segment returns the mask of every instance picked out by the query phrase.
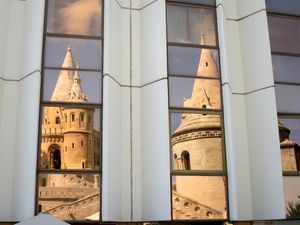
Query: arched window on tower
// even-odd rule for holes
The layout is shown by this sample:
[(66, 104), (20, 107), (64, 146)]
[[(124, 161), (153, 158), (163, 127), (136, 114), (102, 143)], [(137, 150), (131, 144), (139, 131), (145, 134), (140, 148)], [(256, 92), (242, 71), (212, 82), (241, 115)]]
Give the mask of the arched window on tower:
[(75, 120), (75, 114), (73, 113), (71, 113), (71, 121), (74, 122)]
[(85, 116), (83, 112), (82, 111), (79, 115), (79, 126), (82, 127), (84, 126), (84, 118)]
[(78, 118), (80, 118), (80, 122), (83, 122), (84, 120), (84, 113), (80, 113), (80, 117)]
[(181, 156), (183, 165), (183, 169), (186, 170), (191, 170), (190, 157), (190, 156), (189, 152), (185, 151), (183, 152), (182, 152)]
[(61, 123), (60, 118), (61, 117), (56, 117), (55, 119), (55, 123), (58, 124), (60, 124)]

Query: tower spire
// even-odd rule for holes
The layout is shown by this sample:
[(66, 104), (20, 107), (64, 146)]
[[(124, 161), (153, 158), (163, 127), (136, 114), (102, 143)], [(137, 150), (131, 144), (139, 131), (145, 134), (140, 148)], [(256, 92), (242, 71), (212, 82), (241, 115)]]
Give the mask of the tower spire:
[[(194, 84), (192, 95), (190, 99), (185, 99), (184, 103), (185, 107), (210, 108), (220, 108), (219, 80), (206, 79), (200, 78), (202, 79), (195, 79)], [(202, 47), (196, 76), (198, 77), (213, 78), (217, 78), (219, 75), (218, 68), (213, 56), (212, 49), (203, 48)], [(205, 38), (204, 33), (201, 33), (201, 40), (200, 38), (201, 45), (205, 45)]]
[(63, 62), (60, 68), (64, 68), (69, 69), (67, 70), (61, 69), (59, 75), (56, 85), (51, 98), (51, 101), (65, 101), (67, 93), (70, 91), (73, 81), (74, 71), (70, 70), (74, 68), (71, 46), (72, 45), (68, 44), (66, 54)]

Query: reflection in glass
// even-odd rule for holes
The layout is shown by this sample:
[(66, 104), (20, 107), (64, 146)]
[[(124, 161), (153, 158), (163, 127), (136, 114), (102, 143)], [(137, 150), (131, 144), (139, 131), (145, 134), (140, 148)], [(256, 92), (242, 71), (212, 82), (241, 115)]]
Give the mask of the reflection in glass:
[(299, 1), (291, 0), (283, 0), (285, 1), (279, 0), (266, 0), (266, 4), (268, 12), (281, 13), (295, 15), (299, 15), (300, 17), (300, 6)]
[(69, 90), (75, 90), (76, 88), (81, 90), (79, 94), (82, 93), (85, 97), (81, 100), (77, 98), (78, 102), (83, 103), (101, 103), (101, 99), (102, 99), (101, 95), (102, 91), (101, 92), (102, 82), (101, 73), (97, 72), (78, 71), (60, 70), (44, 70), (44, 84), (43, 101), (63, 101), (67, 102), (72, 100), (72, 102), (76, 101), (76, 97), (74, 100), (74, 92), (73, 95), (73, 100), (69, 95)]
[(65, 1), (57, 0), (48, 1), (47, 32), (52, 33), (75, 34), (79, 35), (83, 35), (100, 36), (101, 32), (101, 23), (102, 17), (101, 13), (102, 5), (102, 0), (63, 0)]
[(270, 38), (271, 47), (272, 51), (279, 52), (293, 53), (300, 54), (300, 19), (291, 17), (282, 17), (270, 16), (269, 14), (268, 19)]
[(282, 167), (283, 171), (300, 171), (300, 146), (298, 145), (300, 142), (300, 119), (283, 118), (279, 118), (279, 125), (280, 145), (281, 151)]
[(290, 176), (292, 177), (285, 177), (283, 178), (284, 184), (284, 192), (285, 200), (286, 214), (287, 218), (296, 218), (296, 217), (300, 218), (300, 210), (299, 212), (300, 206), (300, 177), (298, 176), (294, 176), (296, 177)]
[(273, 72), (274, 76), (275, 82), (280, 82), (299, 83), (300, 85), (300, 78), (299, 74), (300, 68), (300, 57), (287, 56), (281, 55), (272, 55)]
[[(55, 107), (44, 107), (42, 113), (41, 139), (40, 154), (40, 169), (99, 169), (100, 155), (100, 110), (93, 108), (80, 108), (61, 106)], [(79, 119), (83, 114), (83, 120)], [(56, 123), (59, 118), (60, 123)]]
[(275, 87), (276, 101), (277, 107), (277, 111), (280, 113), (299, 113), (300, 111), (300, 104), (296, 104), (296, 102), (290, 100), (295, 98), (295, 96), (300, 96), (300, 86), (296, 85), (290, 85), (276, 84)]
[(101, 44), (101, 40), (81, 39), (68, 38), (54, 37), (46, 37), (45, 62), (45, 67), (71, 68), (75, 68), (75, 63), (80, 62), (80, 69), (95, 69), (100, 70), (102, 67)]
[(213, 5), (214, 7), (215, 3), (216, 5), (215, 0), (168, 0), (174, 2), (189, 3), (201, 4), (206, 5)]
[(171, 113), (171, 129), (172, 133), (171, 137), (172, 155), (172, 169), (177, 170), (223, 170), (222, 145), (222, 140), (221, 119), (220, 115), (199, 114), (181, 113)]
[(225, 192), (225, 177), (209, 176), (172, 176), (172, 195), (173, 217), (174, 220), (182, 220), (205, 219), (226, 219), (227, 217), (226, 203)]
[[(168, 42), (173, 42), (195, 44), (216, 45), (215, 19), (214, 14), (214, 9), (204, 8), (187, 7), (172, 5), (167, 5), (167, 22)], [(201, 43), (201, 33), (205, 33), (206, 35), (205, 43)]]
[(62, 220), (99, 220), (100, 193), (99, 190), (99, 174), (39, 174), (38, 181), (39, 186), (38, 189), (38, 202), (40, 211), (48, 214)]
[(208, 109), (221, 109), (220, 90), (220, 81), (211, 79), (190, 78), (176, 77), (169, 77), (170, 104), (171, 107), (197, 108)]
[[(173, 75), (196, 76), (219, 77), (219, 60), (218, 51), (215, 49), (209, 49), (190, 47), (168, 46), (168, 56), (169, 74)], [(199, 72), (201, 64), (203, 71)]]

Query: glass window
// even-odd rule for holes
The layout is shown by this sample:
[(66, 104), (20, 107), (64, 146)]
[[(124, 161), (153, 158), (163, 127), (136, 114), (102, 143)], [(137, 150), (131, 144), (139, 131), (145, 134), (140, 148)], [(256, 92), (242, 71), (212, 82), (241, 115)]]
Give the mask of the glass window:
[(172, 176), (172, 197), (173, 215), (173, 219), (178, 220), (186, 220), (209, 219), (227, 219), (226, 212), (225, 181), (225, 177), (213, 176)]
[[(102, 47), (103, 43), (102, 32), (102, 17), (103, 13), (102, 0), (47, 0), (46, 5), (44, 43), (42, 69), (42, 82), (40, 113), (42, 123), (39, 128), (40, 140), (38, 151), (39, 158), (37, 168), (38, 185), (37, 194), (37, 212), (43, 212), (63, 220), (100, 220), (100, 209), (101, 143), (102, 75)], [(88, 124), (85, 118), (90, 118)]]
[(272, 55), (273, 71), (275, 82), (279, 82), (296, 83), (300, 84), (300, 78), (299, 74), (300, 68), (300, 57), (292, 56), (280, 55), (276, 55), (274, 54)]
[[(171, 139), (172, 155), (176, 155), (176, 158), (173, 158), (172, 167), (173, 170), (208, 170), (223, 171), (223, 153), (222, 142), (221, 119), (220, 115), (206, 114), (178, 113), (171, 113)], [(186, 160), (188, 154), (189, 164)]]
[(294, 99), (298, 97), (296, 96), (300, 96), (300, 86), (296, 85), (290, 85), (276, 84), (275, 89), (276, 98), (277, 110), (280, 113), (299, 113), (300, 111), (300, 105), (298, 104), (294, 101), (289, 101), (292, 99)]
[(44, 82), (43, 99), (45, 101), (54, 101), (67, 102), (90, 103), (101, 103), (102, 99), (102, 89), (101, 91), (102, 83), (102, 75), (100, 72), (96, 72), (63, 70), (44, 70), (44, 77), (43, 84)]
[(288, 177), (284, 177), (284, 186), (285, 200), (285, 204), (286, 214), (287, 218), (300, 218), (300, 210), (299, 212), (300, 204), (300, 177), (298, 176), (290, 176)]
[(221, 109), (220, 92), (220, 81), (211, 79), (190, 78), (178, 77), (169, 77), (170, 106), (173, 107), (196, 108), (209, 109)]
[[(90, 107), (84, 108), (76, 108), (68, 106), (48, 107), (43, 107), (42, 116), (48, 120), (48, 124), (43, 124), (41, 128), (42, 132), (41, 139), (42, 139), (40, 149), (40, 169), (80, 169), (82, 160), (86, 161), (86, 169), (99, 169), (99, 165), (96, 165), (95, 163), (100, 154), (100, 146), (96, 143), (100, 143), (100, 109)], [(69, 114), (71, 111), (75, 111), (75, 113), (71, 113), (71, 118), (75, 118), (76, 111), (80, 112), (84, 111), (88, 114), (93, 117), (93, 123), (91, 126), (74, 123), (72, 124), (56, 124), (56, 119), (62, 117), (64, 113)], [(64, 152), (63, 149), (66, 148), (75, 148), (75, 151)], [(91, 143), (85, 146), (82, 145), (82, 144), (83, 139), (85, 143)]]
[(41, 207), (41, 212), (49, 214), (63, 220), (99, 220), (100, 192), (99, 185), (100, 187), (100, 179), (99, 174), (68, 174), (41, 173), (38, 177), (38, 203)]
[(280, 15), (276, 14), (268, 14), (269, 30), (272, 54), (273, 71), (275, 83), (275, 90), (278, 115), (278, 125), (282, 166), (284, 182), (286, 218), (300, 218), (299, 201), (300, 194), (295, 190), (299, 190), (300, 153), (300, 149), (299, 145), (300, 141), (299, 137), (300, 131), (300, 108), (294, 99), (300, 98), (300, 80), (299, 76), (300, 50), (300, 19), (294, 15), (299, 14), (300, 6), (299, 1), (287, 0), (288, 1), (272, 0), (267, 0), (266, 4), (269, 12), (280, 13)]
[(80, 69), (88, 69), (101, 70), (102, 66), (102, 40), (92, 39), (79, 39), (71, 38), (55, 37), (51, 36), (46, 38), (45, 55), (45, 67), (65, 68), (72, 69), (77, 69), (77, 63), (81, 64), (80, 65)]
[(279, 117), (278, 121), (279, 125), (280, 144), (282, 163), (282, 167), (283, 171), (300, 171), (300, 145), (299, 147), (300, 141), (300, 118), (293, 118)]
[(102, 22), (102, 15), (101, 10), (102, 6), (101, 1), (97, 0), (88, 0), (90, 1), (82, 0), (66, 0), (62, 1), (58, 0), (52, 0), (48, 2), (47, 30), (47, 32), (50, 33), (71, 34), (78, 35), (101, 36)]
[[(173, 5), (167, 5), (167, 20), (168, 42), (173, 42), (189, 44), (216, 45), (215, 18), (215, 10), (210, 8), (202, 8), (188, 7)], [(201, 44), (201, 34), (205, 34), (205, 39)]]
[(268, 17), (269, 30), (271, 47), (271, 48), (273, 52), (282, 52), (289, 53), (300, 54), (300, 18), (272, 16), (270, 14)]
[(209, 5), (214, 6), (216, 4), (215, 1), (216, 0), (168, 0), (168, 2), (173, 2), (188, 3), (193, 3), (198, 4)]
[[(168, 59), (169, 75), (196, 76), (200, 76), (218, 78), (219, 76), (219, 59), (218, 50), (214, 49), (209, 49), (192, 47), (174, 46), (168, 45)], [(204, 69), (201, 71), (202, 67)]]
[(283, 0), (285, 1), (279, 0), (266, 0), (266, 4), (268, 12), (279, 13), (294, 15), (300, 15), (300, 6), (299, 1), (295, 0)]
[(194, 4), (167, 4), (168, 65), (169, 110), (170, 116), (170, 144), (172, 192), (172, 219), (189, 221), (196, 220), (225, 220), (227, 216), (227, 207), (225, 191), (226, 187), (226, 168), (223, 155), (223, 133), (220, 78), (219, 53), (217, 48), (215, 7), (203, 6), (203, 1), (175, 1)]

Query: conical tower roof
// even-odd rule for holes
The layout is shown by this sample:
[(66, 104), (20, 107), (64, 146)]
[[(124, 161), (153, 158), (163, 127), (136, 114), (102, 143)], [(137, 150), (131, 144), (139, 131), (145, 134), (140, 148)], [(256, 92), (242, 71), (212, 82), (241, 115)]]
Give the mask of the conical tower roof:
[[(51, 98), (51, 101), (66, 101), (66, 97), (67, 95), (70, 91), (73, 83), (74, 71), (70, 70), (65, 70), (61, 69), (59, 75), (56, 85)], [(72, 54), (71, 47), (69, 44), (67, 50), (64, 60), (64, 61), (61, 67), (64, 68), (73, 69), (74, 67), (73, 59)]]
[[(216, 63), (211, 49), (204, 49), (204, 47), (201, 51), (196, 77), (193, 88), (192, 94), (190, 99), (184, 99), (184, 107), (199, 108), (211, 108), (218, 109), (221, 107), (220, 98), (220, 83), (218, 79), (214, 80), (209, 78), (218, 78), (219, 76), (218, 68)], [(191, 130), (200, 129), (213, 129), (220, 128), (220, 115), (190, 114), (183, 114), (182, 117), (181, 123), (174, 133), (173, 135), (177, 135), (178, 133), (187, 132)], [(200, 43), (204, 46), (204, 36), (205, 35), (201, 34), (201, 39)]]

